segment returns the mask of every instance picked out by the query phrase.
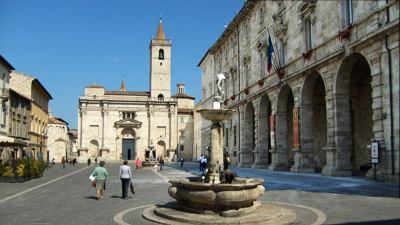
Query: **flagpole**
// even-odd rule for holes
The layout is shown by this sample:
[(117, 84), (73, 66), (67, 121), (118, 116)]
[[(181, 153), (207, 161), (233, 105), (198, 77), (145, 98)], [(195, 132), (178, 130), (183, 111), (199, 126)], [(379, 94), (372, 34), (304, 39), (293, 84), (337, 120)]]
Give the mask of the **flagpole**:
[[(275, 71), (277, 71), (276, 62), (274, 64), (274, 57), (272, 55), (272, 51), (271, 54), (271, 64)], [(266, 41), (267, 43), (267, 53), (266, 51), (267, 57), (268, 62), (269, 60), (268, 55), (270, 46), (269, 45), (270, 35), (269, 35), (267, 39)], [(271, 42), (272, 46), (270, 47), (274, 48), (272, 43), (272, 39)], [(267, 72), (270, 73), (270, 71)], [(268, 63), (267, 66), (268, 68)], [(267, 33), (269, 34), (269, 32)], [(268, 27), (267, 28), (268, 30)]]
[[(279, 51), (278, 47), (277, 49), (275, 44), (275, 47), (274, 44), (272, 41), (271, 39), (271, 41), (274, 47), (276, 50), (276, 51), (278, 58), (277, 60), (274, 60), (278, 62), (277, 65), (279, 69), (282, 68), (280, 64), (280, 59), (279, 61), (280, 58)], [(269, 36), (270, 36), (270, 34), (268, 26), (267, 27), (267, 31)], [(277, 69), (276, 72), (278, 72)]]
[[(271, 62), (273, 67), (276, 72), (278, 71), (278, 63), (277, 63), (275, 58), (273, 56), (271, 52), (271, 58), (272, 62)], [(271, 39), (271, 38), (269, 33), (268, 31), (269, 36), (268, 37), (268, 42), (269, 44), (269, 39)], [(273, 40), (271, 40), (272, 48), (274, 48), (272, 41)]]

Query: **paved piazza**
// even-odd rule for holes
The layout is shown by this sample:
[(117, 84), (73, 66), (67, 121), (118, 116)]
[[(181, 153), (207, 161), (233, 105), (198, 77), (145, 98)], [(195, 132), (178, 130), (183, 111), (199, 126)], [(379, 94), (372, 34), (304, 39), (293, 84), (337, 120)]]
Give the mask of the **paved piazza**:
[[(162, 171), (155, 172), (149, 168), (134, 172), (136, 194), (127, 200), (121, 200), (120, 182), (117, 178), (119, 163), (109, 163), (105, 165), (110, 172), (105, 198), (99, 201), (94, 200), (95, 191), (90, 185), (88, 177), (94, 168), (80, 164), (63, 169), (58, 165), (46, 170), (42, 178), (19, 184), (5, 183), (0, 183), (0, 225), (41, 224), (58, 224), (62, 225), (79, 224), (155, 224), (142, 219), (143, 210), (155, 204), (160, 204), (172, 201), (167, 192), (168, 184), (167, 180), (172, 178), (188, 176), (198, 173), (198, 165), (194, 163), (186, 163), (182, 169), (177, 164), (171, 164)], [(278, 203), (294, 210), (307, 211), (299, 216), (295, 224), (309, 224), (313, 221), (325, 220), (325, 224), (400, 224), (398, 186), (384, 183), (377, 183), (354, 177), (341, 178), (333, 177), (324, 177), (317, 174), (297, 174), (286, 172), (274, 172), (258, 169), (233, 168), (241, 177), (263, 177), (266, 181), (266, 192), (261, 199), (264, 203)]]

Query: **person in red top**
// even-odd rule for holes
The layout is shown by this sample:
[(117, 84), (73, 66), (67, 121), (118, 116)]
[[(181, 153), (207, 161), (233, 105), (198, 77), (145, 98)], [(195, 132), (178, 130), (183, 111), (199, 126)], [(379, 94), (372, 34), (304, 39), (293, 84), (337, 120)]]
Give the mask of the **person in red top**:
[(135, 162), (136, 168), (138, 171), (140, 169), (141, 165), (141, 161), (138, 157)]

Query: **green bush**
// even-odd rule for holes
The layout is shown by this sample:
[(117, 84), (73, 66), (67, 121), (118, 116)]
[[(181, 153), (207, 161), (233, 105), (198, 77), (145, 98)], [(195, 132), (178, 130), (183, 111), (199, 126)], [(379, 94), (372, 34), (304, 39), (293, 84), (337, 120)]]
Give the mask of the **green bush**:
[(0, 165), (0, 176), (2, 176), (4, 172), (5, 168), (5, 167), (1, 162)]
[[(21, 176), (31, 178), (41, 177), (45, 168), (45, 164), (43, 160), (36, 160), (33, 158), (22, 158), (17, 160), (16, 171), (16, 176)], [(14, 176), (14, 173), (12, 167), (9, 162), (7, 162), (3, 164), (0, 164), (0, 176)]]

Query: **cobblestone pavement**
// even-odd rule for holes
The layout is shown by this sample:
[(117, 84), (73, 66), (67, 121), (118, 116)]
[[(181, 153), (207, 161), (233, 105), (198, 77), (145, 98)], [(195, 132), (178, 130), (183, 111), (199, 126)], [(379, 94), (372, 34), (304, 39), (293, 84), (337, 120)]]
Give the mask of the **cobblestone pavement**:
[[(179, 165), (171, 164), (162, 171), (155, 172), (149, 168), (134, 172), (136, 194), (125, 200), (120, 199), (121, 191), (118, 176), (119, 163), (109, 163), (105, 165), (110, 173), (104, 200), (95, 201), (95, 190), (90, 185), (88, 177), (95, 167), (79, 164), (74, 167), (69, 165), (64, 169), (59, 165), (46, 170), (43, 177), (20, 184), (0, 183), (0, 225), (45, 224), (65, 225), (74, 224), (118, 224), (113, 220), (119, 215), (122, 221), (132, 224), (155, 224), (142, 219), (141, 214), (144, 209), (153, 204), (158, 204), (172, 201), (167, 192), (168, 184), (167, 180), (172, 178), (190, 176), (194, 173), (199, 173), (197, 163), (185, 163), (182, 169)], [(324, 177), (313, 174), (297, 174), (256, 169), (233, 168), (241, 177), (261, 177), (265, 179), (267, 190), (263, 197), (262, 201), (296, 204), (315, 208), (323, 212), (327, 217), (326, 224), (400, 224), (400, 199), (396, 197), (398, 192), (398, 186), (384, 183), (377, 183), (358, 178), (340, 178)]]

